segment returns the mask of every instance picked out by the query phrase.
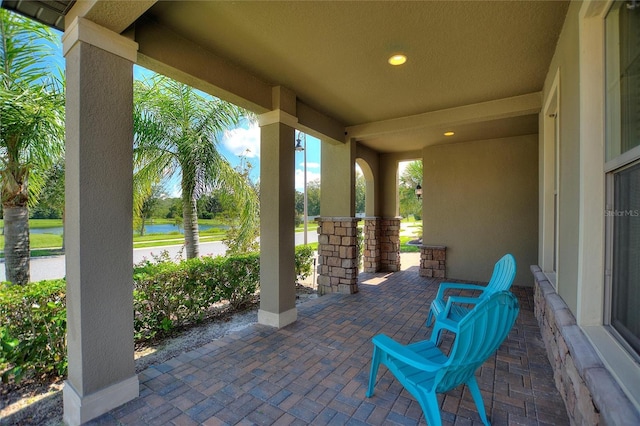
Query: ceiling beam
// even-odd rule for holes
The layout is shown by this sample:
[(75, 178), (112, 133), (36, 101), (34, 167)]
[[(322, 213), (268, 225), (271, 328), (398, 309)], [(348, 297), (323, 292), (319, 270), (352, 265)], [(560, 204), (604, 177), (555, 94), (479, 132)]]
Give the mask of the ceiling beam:
[[(141, 18), (135, 25), (135, 41), (139, 44), (138, 57), (138, 64), (152, 70), (163, 74), (260, 115), (283, 107), (278, 105), (280, 98), (273, 95), (273, 87), (250, 73), (164, 27), (145, 18)], [(300, 130), (324, 140), (344, 143), (345, 125), (298, 100), (295, 105), (295, 111), (289, 111), (296, 114)]]
[(393, 119), (352, 126), (346, 128), (349, 137), (359, 140), (391, 134), (396, 134), (434, 127), (450, 127), (499, 119), (529, 115), (538, 113), (542, 106), (542, 96), (541, 91), (529, 94), (496, 100), (431, 112)]
[(125, 4), (121, 2), (109, 0), (84, 0), (82, 1), (76, 1), (65, 17), (65, 28), (73, 22), (76, 17), (84, 18), (112, 31), (119, 34), (130, 26), (146, 11), (158, 0), (143, 0), (129, 1)]
[(135, 41), (139, 43), (138, 63), (147, 68), (183, 82), (221, 99), (235, 104), (258, 114), (262, 114), (272, 110), (272, 86), (187, 39), (156, 23), (142, 17), (136, 24), (135, 31)]
[(332, 143), (345, 143), (345, 126), (336, 120), (321, 113), (297, 99), (297, 114), (301, 130), (306, 133), (318, 138), (324, 141)]

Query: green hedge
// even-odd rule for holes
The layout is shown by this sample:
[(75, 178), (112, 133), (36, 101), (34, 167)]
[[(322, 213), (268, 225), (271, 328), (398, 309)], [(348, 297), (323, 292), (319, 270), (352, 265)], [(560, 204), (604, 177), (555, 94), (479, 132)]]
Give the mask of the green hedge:
[(314, 248), (310, 245), (299, 245), (295, 247), (295, 269), (297, 280), (303, 280), (307, 278), (312, 272), (313, 266), (313, 262)]
[[(259, 285), (259, 253), (253, 253), (230, 257), (206, 257), (174, 263), (166, 253), (134, 266), (134, 331), (137, 342), (168, 335), (174, 328), (200, 322), (211, 314), (213, 305), (218, 302), (228, 302), (232, 310), (242, 308), (254, 299)], [(64, 376), (67, 368), (66, 353), (66, 329), (65, 280), (37, 281), (24, 287), (0, 282), (0, 373), (4, 382), (12, 378), (18, 381), (26, 375), (32, 377), (51, 375)], [(313, 249), (307, 246), (297, 246), (295, 263), (297, 279), (304, 279), (310, 274), (313, 260)]]
[(5, 383), (13, 376), (18, 380), (26, 373), (31, 372), (41, 375), (65, 375), (67, 366), (66, 357), (66, 326), (65, 281), (60, 280), (34, 282), (26, 286), (15, 285), (8, 283), (0, 283), (0, 372)]
[(177, 264), (169, 260), (163, 259), (158, 262), (147, 262), (134, 267), (134, 326), (136, 340), (144, 340), (157, 337), (181, 326), (199, 322), (206, 318), (213, 304), (222, 301), (228, 301), (232, 309), (239, 309), (248, 303), (254, 296), (259, 284), (259, 253), (253, 253), (244, 255), (229, 257), (206, 257), (184, 261)]

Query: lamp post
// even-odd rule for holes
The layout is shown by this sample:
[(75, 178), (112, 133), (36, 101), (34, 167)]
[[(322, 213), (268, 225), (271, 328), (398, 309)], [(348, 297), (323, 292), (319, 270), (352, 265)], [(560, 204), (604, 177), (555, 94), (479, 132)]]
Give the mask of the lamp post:
[[(304, 178), (303, 201), (304, 237), (304, 244), (307, 245), (307, 233), (308, 223), (307, 200), (307, 152), (306, 135), (298, 130), (298, 137), (296, 138), (296, 142), (295, 151), (303, 151), (304, 155)], [(304, 145), (302, 145), (302, 140), (304, 141)]]

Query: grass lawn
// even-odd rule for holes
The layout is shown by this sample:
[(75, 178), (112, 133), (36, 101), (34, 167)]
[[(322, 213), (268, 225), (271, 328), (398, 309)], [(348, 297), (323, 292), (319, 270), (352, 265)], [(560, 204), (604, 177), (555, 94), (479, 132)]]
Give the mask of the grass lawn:
[[(32, 251), (31, 256), (57, 255), (62, 253), (62, 235), (48, 234), (30, 234), (30, 246)], [(182, 244), (184, 240), (183, 234), (176, 232), (171, 233), (151, 234), (133, 237), (134, 248), (156, 247)], [(420, 247), (406, 244), (410, 241), (416, 239), (422, 232), (422, 221), (417, 221), (412, 218), (402, 220), (401, 243), (400, 252), (420, 252)], [(222, 241), (225, 236), (224, 230), (216, 227), (200, 232), (200, 242)], [(55, 228), (63, 226), (63, 221), (59, 219), (30, 219), (30, 228)], [(211, 219), (207, 220), (203, 219), (198, 221), (200, 225), (222, 225), (219, 220)], [(154, 219), (153, 224), (175, 224), (175, 219)], [(317, 222), (311, 220), (307, 225), (308, 233), (317, 231)], [(4, 257), (4, 236), (0, 234), (0, 257)], [(304, 232), (304, 223), (295, 228), (295, 232)], [(318, 243), (310, 243), (312, 247), (317, 250)], [(4, 222), (0, 220), (0, 227)]]
[[(30, 228), (55, 228), (63, 226), (63, 219), (30, 219), (29, 224)], [(0, 227), (4, 227), (4, 221), (0, 219)]]
[[(141, 237), (134, 237), (134, 248), (157, 247), (171, 245), (180, 245), (184, 243), (184, 236), (178, 233), (172, 233), (170, 234), (152, 234)], [(224, 239), (225, 235), (220, 233), (213, 235), (209, 235), (201, 233), (199, 239), (200, 243), (208, 242), (221, 241)]]
[[(309, 221), (307, 224), (307, 230), (309, 233), (313, 231), (314, 232), (318, 231), (317, 230), (318, 224), (316, 221)], [(301, 225), (296, 226), (295, 231), (298, 232), (304, 232), (304, 223), (300, 224)]]
[[(62, 235), (46, 234), (30, 234), (30, 246), (32, 249), (51, 248), (62, 248)], [(4, 251), (4, 234), (0, 238), (0, 249)]]
[(400, 238), (400, 252), (403, 253), (416, 252), (420, 252), (420, 246), (414, 245), (408, 245), (407, 243), (415, 239), (414, 237), (402, 236)]

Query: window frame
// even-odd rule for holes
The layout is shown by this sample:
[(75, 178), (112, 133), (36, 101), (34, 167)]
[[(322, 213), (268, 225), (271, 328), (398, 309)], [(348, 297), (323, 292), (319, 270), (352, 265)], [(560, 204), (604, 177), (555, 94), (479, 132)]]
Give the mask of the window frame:
[(607, 205), (607, 173), (617, 169), (619, 158), (607, 162), (604, 141), (606, 137), (605, 122), (607, 118), (605, 95), (606, 91), (605, 66), (605, 19), (613, 4), (613, 0), (603, 2), (587, 1), (581, 4), (578, 14), (578, 37), (580, 49), (579, 64), (580, 88), (579, 92), (580, 104), (579, 120), (580, 124), (580, 182), (581, 187), (579, 257), (577, 308), (575, 315), (577, 322), (606, 368), (614, 377), (632, 403), (640, 410), (640, 369), (638, 363), (604, 323), (606, 302), (605, 285), (609, 272), (605, 265), (607, 255), (606, 220), (604, 212)]
[[(625, 5), (612, 1), (603, 16), (605, 28), (604, 35), (604, 55), (605, 75), (604, 80), (605, 90), (604, 99), (606, 112), (605, 117), (605, 162), (604, 166), (605, 178), (605, 196), (606, 202), (605, 211), (610, 213), (615, 207), (615, 178), (618, 173), (640, 164), (640, 145), (609, 158), (611, 152), (620, 152), (622, 140), (611, 141), (612, 135), (616, 135), (621, 139), (624, 132), (622, 120), (622, 108), (614, 104), (623, 102), (625, 98), (621, 90), (620, 71), (618, 63), (609, 63), (607, 56), (607, 46), (620, 44), (618, 22), (613, 30), (606, 29), (607, 19), (617, 3), (621, 10)], [(629, 354), (634, 359), (640, 363), (640, 350), (636, 349), (615, 327), (612, 323), (614, 296), (613, 298), (614, 265), (615, 215), (605, 215), (605, 287), (603, 316), (603, 324), (607, 329)], [(615, 43), (609, 43), (607, 37), (616, 36)], [(619, 93), (611, 93), (611, 86), (619, 88)], [(614, 109), (618, 112), (614, 118), (609, 112)], [(613, 52), (618, 62), (621, 60), (618, 52)], [(608, 73), (608, 66), (618, 67)], [(615, 75), (614, 79), (610, 79), (609, 74)], [(609, 96), (614, 96), (613, 100), (609, 102)], [(614, 126), (617, 131), (609, 131)]]

